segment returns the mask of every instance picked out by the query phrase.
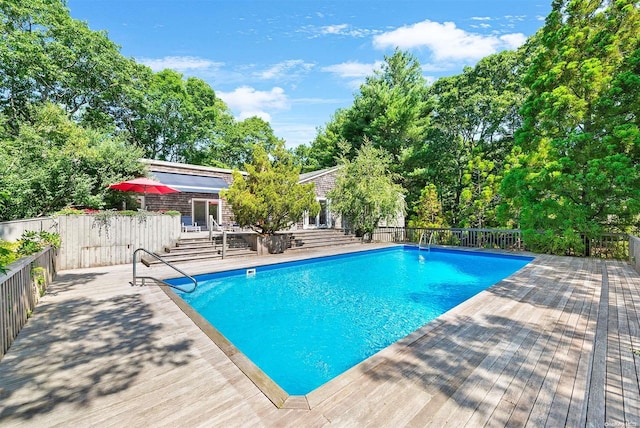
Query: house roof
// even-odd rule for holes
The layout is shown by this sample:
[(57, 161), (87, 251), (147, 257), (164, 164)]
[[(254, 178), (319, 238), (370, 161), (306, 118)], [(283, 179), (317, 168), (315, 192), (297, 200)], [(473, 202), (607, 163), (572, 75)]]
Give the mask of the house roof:
[[(193, 175), (212, 176), (218, 176), (221, 174), (230, 175), (234, 170), (228, 169), (198, 165), (164, 161), (151, 159), (139, 159), (140, 162), (146, 165), (149, 171), (169, 172)], [(247, 173), (243, 171), (239, 171), (242, 175), (247, 175)]]
[(227, 189), (229, 186), (224, 179), (217, 177), (204, 176), (189, 174), (184, 174), (153, 171), (152, 175), (156, 177), (160, 182), (183, 192), (194, 193), (210, 193), (217, 194), (223, 189)]
[(310, 181), (314, 179), (330, 173), (335, 171), (341, 167), (339, 166), (335, 166), (333, 167), (324, 169), (310, 172), (302, 174), (300, 174), (299, 183), (304, 183), (302, 182)]
[[(228, 188), (229, 184), (221, 176), (229, 178), (233, 170), (220, 168), (189, 164), (148, 159), (140, 159), (140, 162), (144, 163), (153, 176), (160, 182), (185, 192), (217, 193), (222, 189)], [(336, 166), (302, 174), (299, 177), (299, 183), (307, 182), (333, 172), (340, 168), (340, 166)], [(249, 175), (244, 171), (238, 171), (243, 175)]]

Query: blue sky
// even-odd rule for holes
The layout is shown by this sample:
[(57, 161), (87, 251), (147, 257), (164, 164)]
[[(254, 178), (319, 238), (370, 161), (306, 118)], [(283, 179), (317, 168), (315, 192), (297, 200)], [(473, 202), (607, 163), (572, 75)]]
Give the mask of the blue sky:
[(316, 134), (316, 128), (327, 123), (336, 109), (350, 106), (359, 85), (397, 46), (414, 54), (423, 66), (423, 74), (429, 81), (460, 73), (465, 65), (473, 66), (482, 57), (502, 50), (516, 48), (541, 27), (551, 8), (551, 0), (398, 0), (393, 1), (363, 0), (324, 1), (297, 0), (68, 0), (67, 4), (73, 17), (87, 22), (92, 30), (106, 30), (111, 40), (120, 45), (123, 54), (149, 66), (155, 71), (168, 68), (206, 80), (239, 120), (256, 115), (270, 122), (277, 136), (286, 139), (288, 148), (311, 142)]

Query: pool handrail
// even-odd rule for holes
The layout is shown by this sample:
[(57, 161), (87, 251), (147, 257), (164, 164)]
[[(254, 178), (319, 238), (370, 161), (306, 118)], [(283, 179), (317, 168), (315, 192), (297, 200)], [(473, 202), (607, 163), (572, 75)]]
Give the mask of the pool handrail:
[[(434, 235), (437, 231), (432, 231), (429, 236), (428, 242), (424, 248), (430, 251)], [(422, 245), (423, 238), (427, 237), (426, 236), (427, 231), (423, 231), (420, 236), (419, 242), (418, 245), (418, 249), (420, 250), (423, 248)]]
[[(196, 279), (183, 271), (164, 259), (159, 255), (144, 248), (140, 247), (133, 252), (133, 280), (129, 283), (133, 286), (137, 285), (137, 280), (142, 279), (142, 285), (145, 285), (145, 279), (150, 279), (162, 284), (176, 289), (183, 292), (192, 293), (197, 288), (198, 284)], [(171, 268), (193, 282), (193, 289), (188, 290), (154, 277), (150, 276), (138, 276), (136, 267), (137, 259), (137, 254), (141, 251), (153, 257)]]

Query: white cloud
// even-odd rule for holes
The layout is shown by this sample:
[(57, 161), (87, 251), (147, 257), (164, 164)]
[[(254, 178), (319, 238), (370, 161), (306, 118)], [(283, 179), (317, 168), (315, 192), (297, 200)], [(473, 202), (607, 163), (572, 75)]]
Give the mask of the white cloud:
[(275, 121), (271, 124), (275, 135), (284, 139), (288, 148), (293, 148), (302, 144), (306, 144), (314, 140), (317, 133), (317, 127), (311, 124), (293, 123), (283, 123)]
[(443, 62), (439, 62), (437, 63), (426, 63), (422, 64), (421, 68), (424, 73), (439, 73), (443, 72), (448, 71), (456, 67), (456, 64)]
[(377, 34), (381, 31), (353, 27), (348, 24), (339, 24), (337, 25), (332, 25), (320, 27), (319, 31), (321, 35), (335, 35), (348, 36), (358, 38), (363, 38), (368, 37), (374, 34)]
[(506, 19), (509, 21), (514, 21), (521, 22), (525, 20), (526, 19), (526, 15), (506, 15), (505, 18)]
[(272, 66), (264, 71), (255, 73), (256, 76), (262, 79), (285, 78), (295, 78), (301, 74), (309, 72), (316, 64), (304, 62), (303, 60), (287, 60)]
[(468, 32), (456, 27), (455, 23), (451, 22), (440, 23), (427, 20), (408, 26), (401, 27), (392, 31), (375, 36), (373, 40), (374, 47), (379, 49), (392, 48), (408, 49), (425, 47), (431, 50), (436, 61), (450, 60), (476, 60), (497, 52), (502, 49), (514, 49), (516, 42), (526, 40), (525, 36), (519, 33), (515, 34), (506, 34), (502, 36), (477, 34)]
[(347, 30), (349, 26), (346, 24), (340, 24), (338, 25), (333, 25), (321, 27), (320, 30), (322, 34), (339, 34), (343, 33), (343, 31)]
[(357, 38), (365, 38), (381, 32), (380, 30), (361, 28), (354, 27), (348, 24), (332, 24), (334, 25), (320, 26), (320, 27), (312, 25), (303, 26), (297, 32), (309, 33), (311, 38), (317, 38), (323, 36), (345, 36)]
[(476, 25), (471, 25), (472, 28), (481, 28), (486, 29), (491, 28), (493, 27), (489, 24), (485, 23), (481, 23)]
[(137, 58), (138, 62), (148, 66), (155, 72), (156, 72), (166, 69), (172, 69), (181, 72), (200, 70), (205, 70), (216, 69), (225, 64), (202, 58), (190, 56), (166, 56), (162, 58)]
[(237, 120), (242, 120), (253, 116), (257, 116), (268, 122), (271, 122), (271, 114), (266, 110), (286, 110), (289, 106), (288, 99), (283, 89), (279, 87), (274, 87), (269, 91), (259, 91), (254, 88), (247, 86), (242, 86), (237, 88), (232, 92), (225, 92), (217, 91), (216, 93), (236, 114)]
[(338, 77), (346, 80), (346, 86), (352, 89), (357, 89), (364, 81), (366, 77), (372, 75), (375, 69), (380, 69), (382, 63), (381, 61), (377, 61), (372, 64), (362, 63), (350, 61), (344, 63), (327, 66), (322, 68), (321, 71), (330, 73)]
[(343, 78), (363, 78), (372, 74), (375, 69), (379, 69), (382, 64), (381, 60), (371, 64), (350, 61), (344, 63), (327, 66), (322, 68), (322, 71), (331, 73)]
[(260, 110), (252, 111), (248, 110), (246, 111), (241, 111), (239, 115), (235, 118), (240, 121), (253, 117), (257, 117), (269, 123), (273, 120), (270, 114), (265, 111)]
[(473, 17), (470, 19), (478, 21), (489, 21), (493, 19), (489, 17)]
[(500, 36), (500, 40), (504, 42), (508, 49), (515, 49), (522, 45), (526, 42), (527, 38), (524, 34), (520, 33), (514, 33), (510, 34), (507, 34)]

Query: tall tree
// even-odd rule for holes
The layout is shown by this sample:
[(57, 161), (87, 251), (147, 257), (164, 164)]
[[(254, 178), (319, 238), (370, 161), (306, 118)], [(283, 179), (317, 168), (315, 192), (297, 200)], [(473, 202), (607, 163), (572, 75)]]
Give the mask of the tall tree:
[(506, 156), (512, 148), (514, 134), (521, 122), (518, 111), (528, 92), (521, 83), (527, 55), (533, 48), (530, 43), (517, 52), (506, 51), (484, 58), (474, 67), (466, 67), (462, 74), (438, 79), (430, 88), (430, 92), (436, 101), (430, 126), (424, 143), (414, 147), (406, 163), (409, 178), (407, 182), (410, 192), (409, 202), (413, 201), (416, 194), (427, 183), (435, 184), (442, 199), (443, 206), (449, 223), (456, 226), (465, 224), (467, 213), (460, 210), (468, 205), (469, 201), (462, 202), (462, 196), (465, 191), (465, 198), (478, 196), (477, 192), (470, 192), (464, 190), (483, 185), (473, 182), (483, 176), (468, 170), (470, 162), (491, 163), (496, 171), (501, 171)]
[(8, 131), (16, 133), (22, 120), (33, 123), (32, 105), (52, 102), (62, 107), (69, 115), (80, 116), (88, 109), (106, 109), (106, 105), (113, 105), (123, 87), (129, 84), (132, 61), (122, 56), (117, 45), (110, 41), (105, 33), (91, 31), (85, 23), (72, 19), (63, 1), (15, 0), (5, 0), (0, 3), (0, 92), (0, 109), (8, 119)]
[(347, 222), (364, 236), (371, 238), (371, 234), (381, 221), (392, 221), (405, 212), (404, 189), (396, 183), (397, 177), (391, 170), (392, 158), (384, 149), (374, 147), (372, 142), (366, 140), (357, 151), (354, 159), (350, 160), (347, 152), (341, 159), (335, 188), (331, 190), (327, 196), (331, 201), (333, 211), (340, 213)]
[(459, 209), (461, 220), (461, 226), (466, 227), (479, 228), (496, 227), (500, 225), (496, 218), (496, 211), (499, 200), (499, 192), (500, 182), (502, 177), (496, 167), (494, 161), (484, 160), (480, 156), (476, 156), (470, 160), (464, 173), (462, 182), (463, 188), (460, 197), (460, 205)]
[(423, 78), (421, 65), (415, 57), (407, 52), (396, 50), (393, 55), (385, 57), (381, 70), (375, 70), (373, 76), (368, 77), (356, 96), (352, 108), (348, 111), (342, 136), (346, 140), (359, 145), (366, 137), (376, 147), (383, 148), (391, 155), (395, 166), (402, 160), (404, 151), (416, 144), (424, 141), (426, 129), (429, 122), (430, 103), (425, 79)]
[(415, 203), (413, 209), (415, 213), (414, 217), (409, 222), (409, 227), (430, 228), (435, 228), (446, 227), (446, 223), (443, 212), (442, 205), (439, 199), (436, 186), (434, 184), (426, 185), (421, 192), (420, 197)]
[(129, 134), (132, 141), (144, 150), (145, 157), (163, 160), (185, 162), (197, 157), (197, 152), (203, 148), (214, 126), (221, 105), (214, 92), (206, 82), (192, 77), (185, 80), (181, 74), (167, 69), (153, 75), (138, 107), (137, 116), (132, 120)]
[[(533, 90), (523, 107), (524, 122), (516, 136), (519, 156), (502, 184), (503, 193), (509, 200), (504, 209), (525, 231), (525, 237), (537, 250), (564, 253), (582, 250), (579, 232), (590, 234), (602, 231), (625, 231), (637, 225), (637, 216), (640, 212), (640, 170), (637, 93), (624, 93), (629, 89), (638, 89), (638, 50), (640, 46), (640, 16), (637, 3), (631, 0), (605, 1), (571, 1), (555, 0), (542, 32), (542, 48), (534, 60), (525, 81)], [(538, 235), (537, 230), (548, 230), (548, 235)]]
[(309, 211), (311, 215), (317, 215), (320, 208), (315, 196), (314, 183), (298, 184), (300, 169), (295, 167), (290, 153), (284, 149), (284, 145), (281, 141), (269, 155), (262, 145), (254, 145), (253, 162), (244, 166), (248, 174), (244, 176), (237, 170), (233, 172), (233, 182), (229, 189), (222, 192), (221, 196), (226, 199), (232, 207), (235, 221), (241, 226), (248, 226), (262, 234), (271, 235), (279, 231), (287, 229), (302, 219), (305, 211)]
[(226, 109), (218, 112), (215, 123), (206, 142), (198, 154), (199, 158), (194, 159), (195, 163), (233, 169), (243, 168), (244, 164), (252, 163), (255, 144), (259, 145), (267, 152), (272, 152), (281, 141), (275, 135), (269, 123), (258, 117), (250, 117), (238, 123)]
[(332, 119), (325, 127), (320, 129), (316, 138), (311, 146), (311, 157), (319, 165), (325, 167), (335, 165), (336, 160), (341, 156), (339, 141), (349, 141), (356, 150), (366, 137), (376, 147), (382, 148), (393, 157), (393, 169), (400, 172), (405, 151), (410, 147), (423, 141), (429, 120), (430, 104), (426, 84), (419, 61), (410, 53), (397, 50), (390, 56), (385, 56), (385, 60), (380, 70), (375, 70), (372, 76), (367, 77), (365, 83), (361, 85), (352, 106), (346, 109), (338, 110)]
[(316, 137), (305, 154), (306, 160), (305, 166), (307, 170), (311, 171), (335, 166), (337, 161), (341, 154), (339, 146), (340, 142), (344, 140), (344, 130), (349, 113), (349, 109), (338, 109), (333, 115), (328, 123), (323, 127), (318, 128)]
[(93, 208), (103, 208), (115, 202), (111, 193), (107, 188), (108, 184), (143, 174), (143, 166), (137, 161), (142, 154), (123, 141), (114, 139), (105, 133), (84, 128), (70, 120), (62, 109), (49, 103), (35, 109), (33, 113), (34, 125), (22, 122), (16, 136), (0, 134), (0, 191), (5, 203), (0, 204), (0, 220), (10, 220), (50, 214), (70, 204)]

